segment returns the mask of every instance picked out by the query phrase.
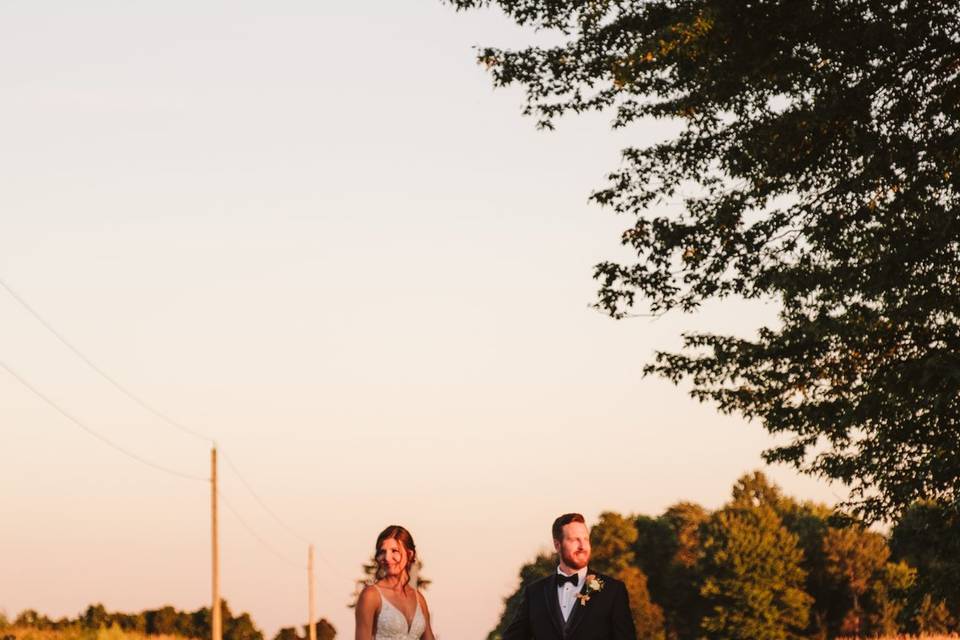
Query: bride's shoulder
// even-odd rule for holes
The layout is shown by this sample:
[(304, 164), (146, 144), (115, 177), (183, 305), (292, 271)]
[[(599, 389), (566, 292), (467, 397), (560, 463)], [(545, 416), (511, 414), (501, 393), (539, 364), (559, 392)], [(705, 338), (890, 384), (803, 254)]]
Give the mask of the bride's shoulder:
[(370, 582), (365, 585), (358, 596), (357, 601), (357, 607), (366, 608), (370, 607), (374, 608), (378, 608), (380, 605), (381, 596), (379, 591), (376, 587), (374, 583)]

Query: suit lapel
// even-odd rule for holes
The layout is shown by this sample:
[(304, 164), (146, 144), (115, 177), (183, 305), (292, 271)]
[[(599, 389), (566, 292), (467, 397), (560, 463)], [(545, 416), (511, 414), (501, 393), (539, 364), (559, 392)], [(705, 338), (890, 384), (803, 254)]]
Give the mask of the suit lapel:
[[(572, 637), (577, 627), (586, 615), (589, 604), (582, 604), (578, 597), (575, 603), (566, 623), (564, 630), (564, 637), (568, 638)], [(580, 592), (586, 588), (586, 578), (581, 586)], [(590, 575), (589, 568), (585, 575)]]
[(562, 637), (564, 634), (564, 624), (562, 614), (560, 609), (557, 584), (557, 576), (555, 572), (546, 582), (544, 593), (546, 601), (546, 606), (551, 620), (558, 634)]

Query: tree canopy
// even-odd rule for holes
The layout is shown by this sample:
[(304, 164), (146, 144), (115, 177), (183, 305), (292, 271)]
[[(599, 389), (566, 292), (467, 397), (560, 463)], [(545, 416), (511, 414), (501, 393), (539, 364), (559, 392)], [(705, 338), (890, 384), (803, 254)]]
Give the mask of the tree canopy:
[[(891, 537), (864, 527), (863, 523), (821, 504), (793, 499), (758, 471), (743, 476), (733, 485), (729, 502), (714, 512), (685, 501), (669, 507), (659, 516), (602, 513), (590, 531), (593, 548), (590, 569), (612, 573), (627, 585), (639, 640), (694, 640), (706, 638), (824, 638), (893, 636), (904, 633), (957, 633), (960, 616), (956, 572), (960, 562), (956, 516), (928, 503), (916, 505), (894, 526)], [(541, 553), (520, 568), (517, 589), (505, 599), (503, 613), (487, 640), (497, 640), (517, 613), (525, 586), (556, 571), (557, 559), (553, 553)]]
[(623, 149), (623, 162), (591, 199), (631, 219), (620, 240), (636, 257), (628, 263), (606, 261), (596, 265), (597, 307), (614, 317), (694, 311), (711, 299), (771, 300), (779, 306), (779, 325), (762, 327), (752, 339), (703, 332), (686, 334), (680, 352), (658, 352), (646, 370), (676, 382), (690, 380), (694, 397), (760, 422), (770, 433), (789, 436), (764, 456), (846, 484), (860, 513), (869, 519), (894, 518), (918, 498), (954, 503), (960, 495), (960, 250), (960, 81), (960, 5), (932, 0), (810, 0), (799, 2), (701, 0), (447, 0), (461, 10), (494, 4), (519, 25), (558, 33), (558, 44), (509, 50), (482, 47), (477, 53), (498, 86), (517, 84), (525, 89), (525, 112), (549, 129), (565, 114), (607, 109), (615, 129), (651, 119), (671, 119), (683, 125), (679, 135), (648, 147)]

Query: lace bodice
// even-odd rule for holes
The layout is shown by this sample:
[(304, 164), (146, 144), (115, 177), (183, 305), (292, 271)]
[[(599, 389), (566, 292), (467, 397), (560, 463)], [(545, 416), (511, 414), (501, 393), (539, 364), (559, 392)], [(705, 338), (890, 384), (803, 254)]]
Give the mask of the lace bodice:
[(419, 640), (425, 631), (426, 625), (425, 618), (421, 610), (419, 596), (417, 596), (417, 603), (414, 615), (409, 628), (404, 614), (385, 597), (378, 587), (376, 587), (381, 597), (381, 605), (374, 635), (374, 640)]

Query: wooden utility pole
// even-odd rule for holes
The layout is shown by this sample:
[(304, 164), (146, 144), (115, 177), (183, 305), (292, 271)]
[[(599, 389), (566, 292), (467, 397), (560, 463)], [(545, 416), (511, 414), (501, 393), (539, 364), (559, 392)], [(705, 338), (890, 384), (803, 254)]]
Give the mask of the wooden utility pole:
[(219, 549), (218, 538), (217, 459), (216, 446), (211, 449), (211, 487), (212, 529), (212, 606), (211, 611), (212, 615), (211, 622), (212, 640), (222, 640), (222, 619), (219, 583)]
[(314, 546), (310, 543), (308, 554), (308, 587), (309, 609), (309, 640), (317, 640), (315, 610), (315, 591), (314, 568)]

